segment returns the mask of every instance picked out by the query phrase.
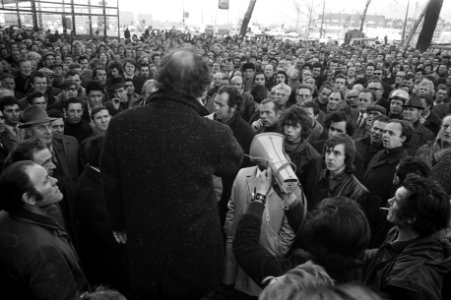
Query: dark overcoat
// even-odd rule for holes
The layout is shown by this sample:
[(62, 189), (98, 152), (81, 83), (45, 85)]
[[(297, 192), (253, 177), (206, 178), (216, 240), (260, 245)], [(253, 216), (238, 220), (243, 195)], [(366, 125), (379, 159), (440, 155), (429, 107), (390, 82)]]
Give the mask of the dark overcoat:
[(224, 256), (221, 230), (211, 175), (224, 176), (237, 172), (243, 157), (243, 151), (228, 126), (202, 117), (198, 113), (204, 108), (194, 99), (190, 99), (172, 92), (159, 91), (152, 95), (147, 106), (132, 108), (117, 115), (110, 122), (101, 159), (101, 167), (107, 210), (113, 230), (125, 230), (127, 234), (128, 263), (132, 285), (132, 292), (139, 299), (198, 299), (220, 283), (224, 264)]

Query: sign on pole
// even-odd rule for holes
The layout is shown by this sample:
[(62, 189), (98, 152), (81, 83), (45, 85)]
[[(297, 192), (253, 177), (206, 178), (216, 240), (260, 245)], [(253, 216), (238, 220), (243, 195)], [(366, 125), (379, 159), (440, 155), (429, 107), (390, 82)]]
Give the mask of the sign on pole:
[(219, 9), (223, 9), (225, 10), (229, 9), (229, 0), (219, 0), (218, 7)]

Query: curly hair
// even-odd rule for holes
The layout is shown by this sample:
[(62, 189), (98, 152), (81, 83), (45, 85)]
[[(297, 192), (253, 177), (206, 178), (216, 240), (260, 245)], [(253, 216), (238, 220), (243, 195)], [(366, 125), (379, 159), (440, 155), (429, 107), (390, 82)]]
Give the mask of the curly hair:
[(414, 220), (409, 226), (422, 237), (430, 235), (437, 232), (442, 229), (447, 228), (450, 218), (450, 202), (446, 193), (438, 183), (431, 179), (422, 177), (415, 174), (408, 174), (401, 186), (408, 190), (408, 194), (406, 198), (398, 203), (399, 207), (398, 216), (404, 220)]
[(304, 140), (310, 135), (313, 121), (302, 108), (296, 106), (292, 106), (292, 107), (288, 109), (283, 111), (279, 120), (279, 125), (281, 129), (286, 125), (295, 125), (300, 124), (302, 129), (301, 134), (301, 138)]

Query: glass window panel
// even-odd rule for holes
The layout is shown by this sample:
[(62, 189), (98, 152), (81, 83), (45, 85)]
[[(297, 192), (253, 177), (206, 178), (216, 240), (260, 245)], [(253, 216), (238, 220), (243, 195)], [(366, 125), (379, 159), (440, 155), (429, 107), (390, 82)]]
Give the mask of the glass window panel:
[[(78, 4), (89, 5), (90, 0), (89, 2), (89, 0), (74, 0), (74, 4)], [(93, 2), (95, 1), (95, 0), (90, 1)]]
[[(89, 14), (90, 12), (89, 8), (88, 6), (84, 6), (74, 5), (74, 10), (75, 14)], [(91, 12), (92, 14), (92, 10), (91, 8)]]
[(107, 17), (107, 36), (110, 37), (118, 37), (118, 18), (116, 17)]
[(91, 7), (91, 14), (101, 14), (99, 15), (103, 14), (103, 9), (100, 7)]
[(104, 35), (104, 20), (103, 16), (92, 16), (92, 27), (93, 35), (103, 37)]
[(31, 28), (33, 27), (33, 23), (32, 14), (29, 12), (25, 12), (21, 11), (19, 16), (20, 16), (21, 23), (22, 27), (27, 27)]
[(57, 29), (59, 33), (63, 31), (62, 20), (62, 15), (55, 14), (41, 13), (40, 16), (38, 14), (38, 26), (42, 28), (46, 31), (47, 30), (51, 30), (49, 31), (53, 32)]
[(117, 9), (106, 9), (106, 15), (117, 15), (118, 11), (117, 13)]
[(71, 11), (70, 7), (69, 5), (65, 5), (54, 3), (38, 3), (36, 6), (37, 11), (42, 11), (52, 13), (56, 13), (60, 14), (63, 13), (70, 13)]
[(18, 3), (19, 7), (19, 9), (25, 9), (30, 10), (31, 8), (31, 2), (29, 1), (23, 1), (22, 3), (22, 1)]
[(17, 13), (12, 11), (4, 11), (0, 13), (0, 26), (5, 27), (14, 26), (12, 25), (17, 25), (18, 23)]
[(88, 16), (77, 16), (79, 15), (75, 16), (75, 24), (76, 34), (84, 35), (88, 35), (90, 34), (89, 25), (90, 24)]

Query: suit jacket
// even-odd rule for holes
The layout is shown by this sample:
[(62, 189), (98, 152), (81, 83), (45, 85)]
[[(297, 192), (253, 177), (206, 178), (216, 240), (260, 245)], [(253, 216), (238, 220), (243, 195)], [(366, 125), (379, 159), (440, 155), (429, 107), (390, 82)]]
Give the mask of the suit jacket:
[(61, 150), (69, 171), (72, 176), (74, 181), (76, 181), (80, 174), (82, 166), (81, 167), (80, 152), (80, 145), (76, 138), (72, 136), (67, 135), (63, 135), (61, 139), (57, 139), (61, 146)]
[(205, 108), (195, 99), (173, 92), (160, 90), (151, 96), (149, 104), (143, 107), (132, 108), (118, 114), (111, 120), (106, 136), (100, 164), (108, 217), (114, 230), (126, 230), (128, 239), (129, 268), (134, 294), (146, 299), (199, 299), (217, 286), (223, 276), (224, 256), (221, 230), (212, 181), (212, 175), (222, 176), (234, 174), (242, 162), (243, 152), (229, 127), (198, 115)]

